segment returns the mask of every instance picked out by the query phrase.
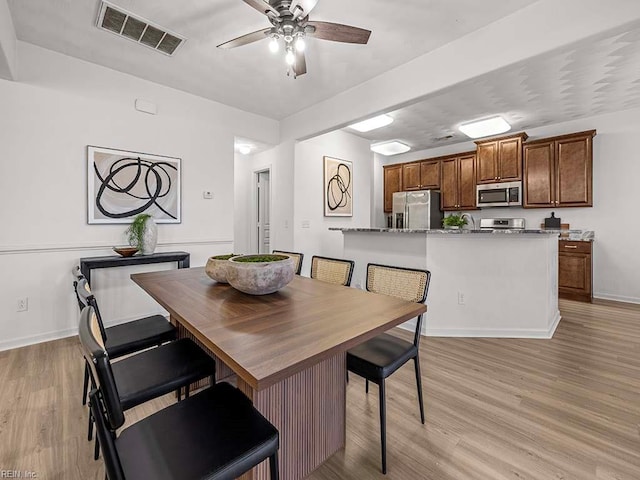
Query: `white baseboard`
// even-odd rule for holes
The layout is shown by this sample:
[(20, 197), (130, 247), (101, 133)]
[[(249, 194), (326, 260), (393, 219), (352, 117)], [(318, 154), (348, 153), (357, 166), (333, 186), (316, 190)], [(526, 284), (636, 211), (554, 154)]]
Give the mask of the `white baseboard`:
[[(78, 335), (78, 329), (76, 327), (68, 329), (22, 337), (14, 339), (0, 341), (0, 352), (33, 345), (46, 342), (57, 340)], [(105, 327), (109, 327), (131, 321), (135, 319), (158, 314), (166, 317), (167, 313), (163, 311), (157, 311), (138, 316), (119, 319), (105, 322)]]
[[(430, 327), (423, 328), (423, 336), (441, 337), (488, 338), (520, 338), (543, 339), (551, 339), (561, 319), (560, 313), (558, 310), (548, 329), (448, 329), (428, 328)], [(415, 331), (415, 321), (411, 321), (398, 326), (409, 331)]]
[(594, 298), (600, 299), (620, 302), (627, 303), (640, 304), (640, 298), (636, 297), (631, 297), (612, 294), (602, 293), (594, 293)]
[(28, 336), (7, 340), (0, 341), (0, 351), (5, 351), (51, 341), (73, 336), (78, 334), (78, 328), (72, 328), (63, 330)]

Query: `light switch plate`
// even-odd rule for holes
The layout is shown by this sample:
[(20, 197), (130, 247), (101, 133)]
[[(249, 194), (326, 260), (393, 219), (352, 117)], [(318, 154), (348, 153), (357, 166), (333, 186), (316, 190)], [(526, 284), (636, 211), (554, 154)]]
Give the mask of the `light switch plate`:
[(203, 194), (203, 198), (206, 199), (213, 199), (214, 195), (213, 192), (209, 191), (204, 191)]

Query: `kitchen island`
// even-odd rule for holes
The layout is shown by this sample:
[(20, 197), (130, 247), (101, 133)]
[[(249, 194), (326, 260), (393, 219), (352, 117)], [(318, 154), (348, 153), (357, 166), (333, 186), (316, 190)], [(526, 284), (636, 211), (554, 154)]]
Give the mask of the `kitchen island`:
[[(428, 308), (422, 334), (433, 336), (551, 338), (560, 320), (558, 305), (558, 232), (542, 230), (422, 230), (335, 228), (343, 232), (344, 242), (343, 258), (356, 261), (352, 285), (364, 289), (367, 263), (377, 263), (431, 270), (432, 276), (427, 301)], [(413, 329), (415, 324), (407, 323), (406, 328)]]

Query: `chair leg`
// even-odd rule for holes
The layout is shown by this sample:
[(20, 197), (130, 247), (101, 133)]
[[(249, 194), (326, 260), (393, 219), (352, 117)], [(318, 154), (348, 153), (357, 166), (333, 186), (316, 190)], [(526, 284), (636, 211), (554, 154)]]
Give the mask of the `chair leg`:
[(211, 375), (210, 378), (210, 386), (214, 386), (216, 382), (215, 375)]
[(87, 437), (88, 441), (91, 441), (93, 437), (93, 418), (91, 412), (89, 413), (88, 424), (88, 433)]
[(383, 379), (379, 385), (380, 420), (381, 445), (382, 461), (382, 473), (387, 474), (386, 448), (386, 407), (385, 380)]
[(98, 460), (100, 455), (100, 445), (99, 440), (97, 434), (96, 436), (94, 450), (94, 460)]
[(188, 399), (190, 395), (190, 385), (187, 385), (185, 388), (185, 399)]
[(88, 388), (89, 382), (89, 368), (86, 362), (85, 363), (84, 375), (83, 394), (82, 401), (82, 405), (86, 405), (87, 401)]
[(276, 453), (269, 457), (270, 476), (270, 480), (279, 480), (278, 456), (277, 452), (276, 451)]
[(367, 379), (364, 381), (366, 382), (365, 385), (365, 390), (368, 395), (369, 391), (369, 380)]
[(420, 409), (421, 423), (425, 425), (425, 420), (423, 398), (423, 394), (422, 389), (420, 367), (419, 356), (416, 356), (414, 359), (416, 379), (418, 394), (419, 405)]
[(177, 400), (179, 403), (182, 399), (182, 388), (180, 387), (177, 391)]

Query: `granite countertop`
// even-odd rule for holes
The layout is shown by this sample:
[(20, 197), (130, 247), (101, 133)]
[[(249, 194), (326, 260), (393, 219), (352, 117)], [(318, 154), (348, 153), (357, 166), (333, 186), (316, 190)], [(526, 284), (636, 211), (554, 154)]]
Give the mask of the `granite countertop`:
[[(523, 230), (499, 229), (491, 230), (469, 229), (404, 229), (382, 228), (328, 228), (332, 231), (353, 232), (394, 233), (439, 235), (465, 235), (474, 234), (487, 236), (488, 235), (515, 235), (530, 234), (553, 235), (560, 236), (561, 230), (529, 229)], [(560, 240), (573, 241), (585, 241), (589, 242), (593, 241), (594, 231), (569, 230), (568, 235)]]
[(329, 228), (329, 230), (347, 232), (366, 232), (389, 233), (412, 233), (433, 234), (456, 235), (476, 234), (483, 235), (490, 235), (494, 234), (501, 235), (536, 234), (549, 234), (558, 235), (559, 231), (539, 230), (503, 230), (457, 229), (403, 229), (381, 228)]

